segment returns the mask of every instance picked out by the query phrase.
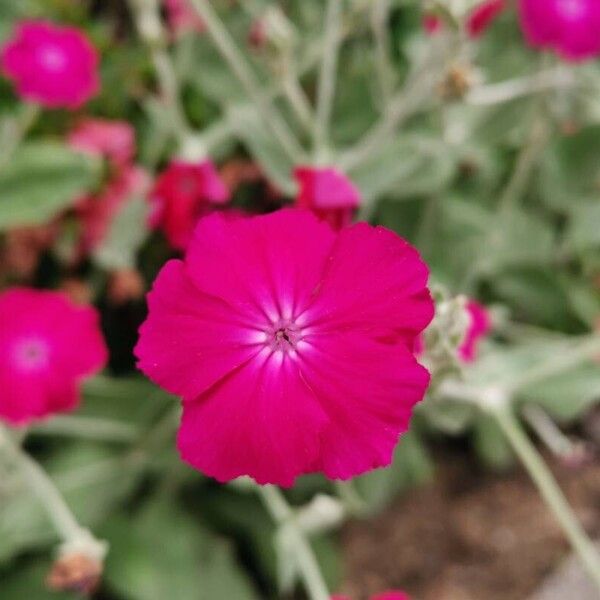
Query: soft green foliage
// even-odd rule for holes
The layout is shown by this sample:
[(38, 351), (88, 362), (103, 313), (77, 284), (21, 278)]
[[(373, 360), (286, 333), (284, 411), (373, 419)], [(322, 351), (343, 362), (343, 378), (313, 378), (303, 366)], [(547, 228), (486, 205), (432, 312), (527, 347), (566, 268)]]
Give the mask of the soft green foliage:
[[(381, 510), (407, 489), (428, 482), (436, 471), (429, 445), (460, 441), (490, 469), (510, 469), (516, 457), (486, 400), (498, 390), (517, 414), (525, 406), (535, 404), (562, 427), (580, 422), (600, 399), (600, 369), (592, 351), (568, 362), (588, 341), (600, 315), (600, 75), (598, 64), (567, 66), (531, 50), (522, 39), (514, 11), (509, 10), (476, 42), (461, 36), (447, 23), (445, 33), (427, 38), (421, 29), (422, 3), (416, 0), (392, 0), (384, 29), (385, 66), (375, 52), (371, 10), (377, 0), (344, 1), (342, 38), (329, 138), (323, 147), (314, 148), (314, 128), (303, 120), (286, 84), (296, 83), (313, 122), (323, 50), (324, 0), (256, 0), (245, 2), (211, 1), (237, 45), (267, 107), (260, 106), (221, 56), (209, 34), (163, 32), (159, 39), (144, 42), (127, 12), (148, 2), (67, 2), (63, 0), (0, 0), (0, 42), (19, 17), (46, 17), (83, 28), (101, 52), (103, 88), (99, 96), (79, 112), (47, 111), (30, 123), (20, 122), (26, 111), (5, 79), (0, 84), (0, 234), (28, 225), (57, 224), (56, 240), (46, 249), (34, 276), (1, 272), (2, 282), (56, 287), (66, 279), (84, 281), (100, 309), (113, 360), (106, 374), (85, 383), (82, 406), (76, 413), (32, 426), (24, 446), (46, 471), (80, 522), (110, 544), (101, 598), (109, 600), (264, 600), (301, 594), (294, 547), (281, 542), (281, 532), (248, 481), (219, 486), (181, 463), (174, 446), (180, 403), (135, 373), (131, 350), (145, 309), (141, 299), (115, 306), (108, 290), (114, 271), (138, 269), (148, 288), (161, 265), (173, 255), (162, 237), (147, 230), (148, 205), (144, 197), (128, 198), (113, 217), (101, 243), (79, 263), (75, 258), (81, 225), (72, 214), (77, 198), (102, 188), (112, 167), (69, 148), (64, 137), (84, 115), (129, 121), (136, 129), (137, 162), (154, 176), (170, 159), (189, 152), (190, 136), (220, 163), (250, 159), (268, 181), (244, 183), (234, 192), (233, 207), (259, 212), (292, 202), (296, 189), (292, 173), (296, 163), (329, 162), (345, 170), (364, 196), (358, 217), (392, 229), (415, 245), (430, 265), (438, 309), (422, 359), (433, 371), (431, 394), (418, 406), (411, 430), (399, 442), (392, 464), (338, 487), (320, 476), (305, 476), (286, 495), (293, 509), (307, 505), (318, 493), (339, 498), (346, 515), (364, 518)], [(0, 599), (65, 600), (73, 596), (49, 593), (42, 584), (58, 539), (38, 499), (0, 452)], [(475, 297), (492, 310), (495, 330), (483, 341), (474, 364), (460, 364), (455, 353), (464, 331), (464, 297)], [(330, 589), (337, 589), (343, 571), (336, 534), (327, 528), (307, 535)], [(271, 126), (273, 115), (280, 115), (302, 152), (294, 158)], [(247, 36), (253, 23), (267, 15), (278, 27), (266, 30), (264, 45), (250, 47)], [(467, 78), (465, 93), (449, 94), (447, 76), (455, 68)], [(566, 73), (571, 83), (538, 87), (539, 73)]]

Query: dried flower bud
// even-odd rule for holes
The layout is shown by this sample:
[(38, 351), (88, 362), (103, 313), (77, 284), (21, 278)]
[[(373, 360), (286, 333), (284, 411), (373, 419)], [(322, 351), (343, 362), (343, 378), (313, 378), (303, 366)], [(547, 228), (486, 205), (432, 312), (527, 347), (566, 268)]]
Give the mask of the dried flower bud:
[(95, 592), (100, 583), (103, 567), (101, 560), (92, 558), (81, 553), (74, 553), (72, 554), (65, 554), (57, 559), (47, 577), (46, 582), (48, 588), (54, 591), (61, 591), (74, 592), (83, 595), (90, 595)]
[(480, 79), (477, 73), (470, 64), (452, 64), (449, 68), (439, 87), (439, 93), (442, 98), (450, 100), (462, 99)]
[(145, 285), (141, 275), (136, 269), (120, 269), (112, 273), (108, 285), (108, 298), (110, 302), (116, 305), (124, 304), (129, 301), (134, 301), (140, 299), (143, 295), (145, 291)]

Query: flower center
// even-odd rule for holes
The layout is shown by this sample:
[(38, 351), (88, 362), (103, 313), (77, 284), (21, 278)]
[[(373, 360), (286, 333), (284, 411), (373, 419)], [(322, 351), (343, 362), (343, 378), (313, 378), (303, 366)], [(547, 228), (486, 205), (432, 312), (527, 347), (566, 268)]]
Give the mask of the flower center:
[(47, 364), (49, 356), (48, 347), (42, 340), (24, 340), (17, 344), (13, 355), (18, 367), (30, 370), (34, 370), (43, 367)]
[(266, 345), (273, 351), (278, 351), (287, 353), (291, 352), (295, 352), (298, 344), (302, 339), (302, 331), (293, 321), (287, 320), (278, 320), (269, 327), (266, 332)]
[(558, 0), (557, 5), (558, 12), (565, 18), (570, 19), (578, 19), (584, 14), (585, 10), (585, 3), (581, 0)]
[(59, 47), (51, 45), (47, 45), (41, 49), (39, 57), (40, 62), (45, 69), (55, 72), (60, 71), (64, 68), (67, 62), (67, 57), (63, 49)]

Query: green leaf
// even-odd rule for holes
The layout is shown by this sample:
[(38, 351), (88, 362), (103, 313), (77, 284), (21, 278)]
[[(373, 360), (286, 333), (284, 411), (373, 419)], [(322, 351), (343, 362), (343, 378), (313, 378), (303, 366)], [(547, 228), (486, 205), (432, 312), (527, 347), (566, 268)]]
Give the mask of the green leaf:
[(542, 200), (555, 209), (565, 212), (570, 212), (579, 204), (594, 200), (598, 195), (598, 186), (600, 182), (600, 163), (598, 159), (600, 152), (600, 126), (586, 127), (575, 135), (559, 137), (545, 152), (540, 166), (539, 179), (539, 184)]
[(580, 417), (593, 406), (600, 402), (600, 367), (596, 364), (586, 364), (576, 369), (550, 377), (541, 382), (527, 386), (519, 395), (522, 400), (536, 403), (543, 407), (551, 416), (562, 422), (570, 422)]
[(228, 116), (238, 136), (244, 143), (249, 151), (262, 167), (265, 173), (276, 185), (283, 192), (290, 195), (294, 193), (295, 187), (291, 177), (294, 165), (289, 159), (286, 153), (282, 151), (281, 146), (272, 135), (255, 109), (249, 106), (238, 106), (228, 110)]
[(473, 432), (473, 442), (476, 453), (485, 465), (495, 470), (504, 471), (511, 467), (514, 463), (514, 454), (504, 434), (498, 425), (494, 417), (480, 413), (474, 423)]
[(14, 154), (8, 163), (0, 168), (0, 230), (16, 226), (44, 223), (74, 202), (76, 198), (93, 184), (95, 172), (94, 167), (97, 163), (83, 154), (70, 150), (66, 146), (53, 142), (30, 142), (22, 145)]
[(567, 237), (578, 251), (582, 251), (591, 248), (596, 248), (600, 247), (600, 203), (596, 200), (595, 202), (585, 203), (577, 206), (572, 210), (570, 223), (567, 233)]
[(229, 545), (206, 531), (190, 516), (169, 499), (152, 502), (133, 518), (122, 514), (114, 515), (103, 532), (111, 547), (106, 564), (105, 578), (111, 588), (128, 600), (163, 600), (170, 597), (185, 600), (252, 600), (258, 599), (247, 577), (235, 562)]
[(51, 568), (50, 561), (39, 561), (17, 569), (12, 565), (10, 571), (5, 575), (0, 573), (0, 585), (2, 596), (2, 600), (74, 600), (73, 594), (51, 591), (46, 587), (45, 582), (47, 575)]
[(396, 200), (404, 199), (411, 196), (438, 192), (446, 186), (454, 175), (455, 165), (454, 157), (449, 147), (441, 141), (427, 134), (414, 134), (405, 135), (390, 143), (382, 145), (364, 164), (349, 172), (349, 176), (360, 189), (365, 198), (372, 199), (387, 193)]
[(126, 202), (113, 221), (107, 236), (100, 246), (94, 253), (94, 260), (103, 268), (110, 270), (136, 267), (136, 253), (144, 242), (148, 235), (145, 225), (148, 209), (145, 199), (141, 197), (135, 197)]

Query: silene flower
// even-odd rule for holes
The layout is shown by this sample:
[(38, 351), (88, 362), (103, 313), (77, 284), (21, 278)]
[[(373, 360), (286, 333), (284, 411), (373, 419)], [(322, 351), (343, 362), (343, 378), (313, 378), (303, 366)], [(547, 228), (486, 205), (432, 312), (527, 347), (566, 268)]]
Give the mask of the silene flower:
[(99, 327), (99, 316), (94, 308), (74, 304), (65, 293), (24, 288), (14, 288), (0, 293), (0, 388), (0, 419), (16, 426), (23, 425), (56, 413), (71, 411), (78, 406), (80, 399), (80, 385), (83, 379), (96, 373), (103, 368), (107, 360), (107, 350)]
[(100, 85), (98, 70), (99, 57), (96, 50), (84, 34), (76, 28), (56, 25), (50, 22), (38, 20), (28, 20), (19, 23), (12, 37), (4, 45), (1, 51), (0, 62), (2, 70), (7, 77), (14, 82), (18, 94), (25, 100), (38, 103), (47, 108), (78, 108), (98, 92)]
[(465, 363), (470, 363), (475, 361), (477, 357), (479, 342), (491, 331), (492, 325), (487, 309), (479, 303), (473, 300), (469, 300), (465, 307), (468, 315), (469, 323), (464, 339), (458, 350), (458, 355), (460, 360)]
[[(507, 4), (506, 0), (484, 0), (478, 4), (466, 15), (465, 28), (467, 34), (471, 39), (475, 39), (481, 36), (493, 23), (498, 16), (507, 8)], [(425, 32), (429, 35), (433, 35), (443, 30), (445, 25), (443, 19), (434, 13), (426, 13), (423, 17), (422, 22), (422, 26)]]
[(335, 229), (340, 229), (350, 224), (356, 210), (360, 206), (361, 196), (359, 191), (352, 181), (344, 174), (334, 167), (322, 167), (304, 166), (295, 169), (294, 174), (298, 187), (296, 202), (296, 207), (310, 210), (323, 220), (327, 222)]
[(551, 49), (568, 61), (580, 61), (600, 55), (600, 2), (596, 0), (519, 0), (519, 8), (521, 25), (527, 41), (534, 47), (544, 49)]
[(261, 484), (293, 485), (297, 475), (319, 471), (332, 479), (345, 479), (389, 464), (400, 435), (407, 430), (414, 405), (422, 399), (429, 382), (429, 373), (416, 361), (411, 350), (415, 339), (433, 317), (433, 303), (427, 286), (428, 269), (413, 247), (389, 230), (360, 223), (337, 232), (307, 211), (287, 208), (265, 216), (231, 219), (217, 213), (200, 220), (184, 260), (170, 260), (161, 270), (148, 297), (149, 313), (135, 350), (139, 368), (158, 385), (183, 398), (183, 415), (177, 443), (183, 460), (222, 483), (247, 474)]
[(151, 204), (149, 225), (153, 228), (162, 230), (170, 245), (177, 250), (183, 250), (187, 247), (199, 218), (207, 214), (216, 207), (226, 204), (230, 199), (230, 194), (212, 161), (206, 160), (196, 163), (175, 160), (159, 175), (150, 193), (149, 199)]
[(131, 163), (135, 155), (135, 131), (131, 124), (125, 121), (118, 121), (96, 118), (85, 118), (68, 135), (69, 145), (73, 148), (97, 156), (101, 156), (105, 158), (116, 167), (122, 167)]
[(205, 29), (204, 23), (189, 2), (189, 0), (163, 0), (168, 25), (174, 35), (179, 35), (188, 32), (202, 33)]

